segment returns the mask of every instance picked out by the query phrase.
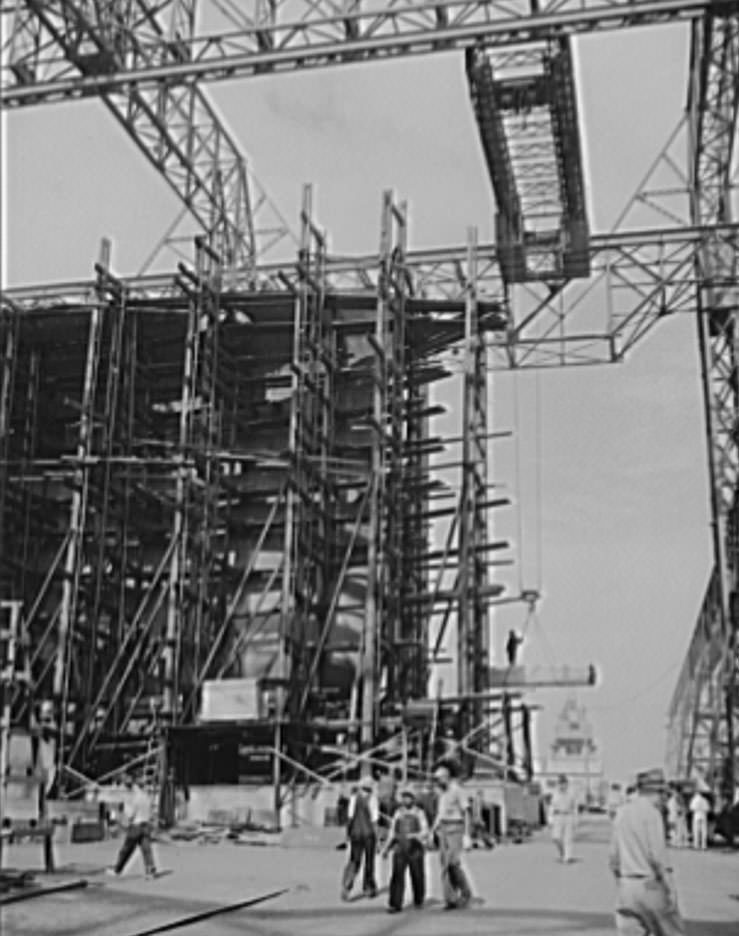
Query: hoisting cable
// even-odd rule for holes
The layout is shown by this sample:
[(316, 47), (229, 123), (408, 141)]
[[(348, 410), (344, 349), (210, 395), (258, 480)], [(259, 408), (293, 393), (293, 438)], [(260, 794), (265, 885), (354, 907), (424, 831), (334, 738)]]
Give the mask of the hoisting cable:
[(523, 594), (524, 590), (523, 577), (524, 553), (523, 519), (522, 512), (523, 493), (522, 488), (521, 455), (521, 426), (518, 375), (517, 370), (513, 370), (514, 402), (514, 434), (515, 438), (514, 453), (514, 469), (517, 494), (516, 514), (517, 534), (519, 559), (518, 566), (518, 580), (519, 594)]
[(536, 485), (535, 502), (537, 535), (536, 576), (536, 592), (541, 595), (543, 573), (543, 522), (542, 489), (542, 407), (540, 381), (538, 369), (535, 373), (535, 468)]

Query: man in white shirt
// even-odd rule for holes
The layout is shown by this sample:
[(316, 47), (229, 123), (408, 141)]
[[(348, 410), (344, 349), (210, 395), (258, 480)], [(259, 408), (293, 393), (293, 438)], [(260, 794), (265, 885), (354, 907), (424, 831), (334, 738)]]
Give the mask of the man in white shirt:
[(151, 829), (152, 807), (151, 797), (136, 783), (130, 775), (124, 778), (124, 785), (130, 794), (123, 811), (127, 826), (124, 840), (121, 846), (115, 867), (107, 869), (108, 873), (117, 876), (121, 874), (137, 846), (141, 849), (147, 878), (155, 878), (157, 874), (151, 843)]
[(558, 860), (568, 864), (572, 861), (572, 847), (574, 836), (575, 819), (577, 811), (577, 806), (574, 794), (570, 791), (568, 779), (564, 774), (559, 777), (557, 790), (553, 795), (550, 807), (550, 823), (552, 839), (557, 849)]
[(615, 817), (609, 854), (610, 869), (618, 881), (619, 889), (616, 915), (617, 931), (624, 936), (684, 936), (685, 929), (677, 904), (677, 895), (667, 857), (664, 823), (660, 808), (667, 789), (662, 770), (654, 769), (641, 774), (637, 777), (637, 796), (619, 809)]
[(366, 774), (361, 777), (358, 790), (350, 797), (347, 814), (348, 825), (347, 830), (349, 842), (349, 858), (343, 874), (341, 896), (344, 901), (348, 900), (356, 877), (364, 864), (363, 881), (363, 895), (373, 898), (377, 895), (377, 887), (375, 875), (375, 856), (377, 844), (377, 829), (379, 818), (379, 802), (374, 790), (374, 783), (371, 775)]
[(709, 808), (709, 803), (705, 796), (697, 789), (691, 799), (689, 805), (689, 810), (691, 814), (691, 827), (692, 847), (696, 849), (705, 850), (707, 847), (707, 823)]
[(461, 855), (465, 845), (465, 841), (469, 839), (469, 813), (465, 796), (457, 782), (452, 778), (448, 767), (442, 765), (434, 772), (434, 779), (439, 791), (436, 815), (432, 829), (438, 838), (444, 896), (447, 909), (464, 908), (469, 904), (472, 896), (471, 888), (461, 862)]

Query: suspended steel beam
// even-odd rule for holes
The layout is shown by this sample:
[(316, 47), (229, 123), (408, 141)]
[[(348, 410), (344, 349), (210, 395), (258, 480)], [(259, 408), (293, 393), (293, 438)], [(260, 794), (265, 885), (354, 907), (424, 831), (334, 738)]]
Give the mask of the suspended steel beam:
[(594, 687), (597, 682), (597, 672), (594, 666), (549, 665), (529, 666), (518, 665), (509, 667), (490, 667), (489, 684), (491, 690), (511, 690), (556, 687)]
[[(70, 69), (68, 60), (41, 38), (31, 45), (20, 42), (27, 27), (22, 16), (14, 20), (4, 56), (0, 100), (9, 107), (106, 94), (136, 87), (147, 90), (250, 76), (468, 48), (478, 44), (513, 45), (566, 35), (672, 22), (690, 21), (709, 8), (734, 8), (734, 0), (560, 0), (542, 0), (536, 5), (527, 0), (452, 0), (443, 4), (405, 0), (397, 0), (381, 6), (356, 4), (340, 6), (328, 0), (284, 0), (266, 4), (263, 0), (245, 0), (230, 12), (216, 0), (203, 4), (202, 21), (214, 22), (214, 32), (190, 37), (148, 37), (123, 59), (80, 74)], [(48, 13), (56, 4), (35, 0)]]

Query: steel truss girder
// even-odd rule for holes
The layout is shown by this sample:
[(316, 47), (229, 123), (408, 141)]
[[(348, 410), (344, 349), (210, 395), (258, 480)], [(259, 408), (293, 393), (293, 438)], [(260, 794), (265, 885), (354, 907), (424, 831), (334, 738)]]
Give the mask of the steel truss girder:
[[(739, 249), (739, 224), (726, 222), (592, 235), (589, 243), (592, 279), (582, 282), (560, 280), (527, 284), (507, 297), (501, 276), (494, 244), (480, 244), (477, 250), (478, 301), (491, 303), (500, 312), (488, 315), (484, 325), (494, 368), (520, 367), (527, 368), (619, 362), (661, 320), (675, 314), (695, 313), (698, 307), (697, 287), (701, 280), (697, 263), (698, 253), (708, 240), (734, 259)], [(467, 260), (467, 246), (407, 251), (405, 263), (410, 295), (432, 303), (436, 299), (464, 300)], [(326, 287), (329, 293), (367, 295), (376, 293), (378, 281), (378, 257), (374, 255), (326, 258)], [(61, 307), (87, 304), (91, 284), (87, 281), (7, 290), (7, 297), (25, 309), (54, 302)], [(178, 292), (170, 275), (125, 278), (131, 299), (156, 300)], [(264, 290), (296, 291), (300, 282), (296, 265), (262, 263), (257, 272)], [(224, 292), (223, 301), (228, 302), (228, 292)]]
[(585, 278), (590, 274), (587, 264), (588, 226), (578, 122), (574, 71), (568, 38), (529, 46), (526, 63), (509, 67), (505, 55), (492, 46), (466, 52), (466, 72), (482, 144), (497, 203), (496, 237), (503, 274), (508, 283), (548, 280), (554, 277)]
[[(238, 8), (211, 0), (201, 18), (215, 22), (213, 33), (175, 39), (155, 36), (130, 51), (129, 55), (101, 73), (75, 74), (66, 61), (41, 41), (15, 50), (24, 23), (15, 21), (3, 64), (1, 100), (8, 107), (101, 94), (136, 86), (153, 88), (333, 65), (465, 48), (481, 43), (515, 45), (563, 35), (694, 19), (709, 8), (734, 8), (734, 0), (564, 0), (543, 0), (535, 5), (526, 0), (452, 0), (443, 4), (414, 0), (356, 3), (342, 9), (329, 0), (245, 0)], [(50, 10), (55, 4), (40, 0), (36, 4)], [(118, 28), (123, 41), (131, 35), (123, 28)]]
[[(262, 254), (288, 233), (287, 226), (270, 202), (204, 91), (193, 82), (179, 85), (140, 86), (127, 84), (98, 92), (104, 103), (156, 170), (165, 178), (188, 212), (211, 241), (230, 270), (238, 270), (249, 283), (258, 254)], [(166, 0), (154, 10), (148, 0), (130, 0), (103, 8), (64, 0), (59, 3), (29, 0), (17, 15), (15, 30), (8, 42), (7, 54), (14, 57), (16, 71), (25, 74), (41, 48), (55, 48), (72, 70), (84, 75), (95, 69), (115, 67), (117, 63), (156, 55), (156, 62), (180, 60), (180, 30), (193, 23), (193, 11), (180, 0)]]
[(695, 629), (674, 690), (668, 714), (668, 736), (667, 767), (673, 777), (690, 777), (696, 768), (705, 776), (710, 776), (717, 766), (719, 751), (725, 752), (728, 745), (726, 720), (720, 717), (722, 708), (720, 694), (725, 659), (721, 591), (718, 575), (714, 568), (700, 609)]
[(701, 355), (706, 422), (715, 565), (687, 656), (672, 698), (670, 753), (675, 770), (684, 775), (703, 774), (710, 784), (731, 794), (738, 770), (737, 751), (739, 660), (737, 653), (737, 599), (739, 595), (739, 552), (737, 548), (739, 475), (739, 398), (737, 394), (739, 288), (737, 284), (737, 252), (713, 234), (715, 226), (732, 222), (733, 187), (736, 181), (736, 144), (739, 102), (739, 15), (715, 13), (693, 24), (688, 110), (691, 148), (691, 221), (706, 228), (704, 239), (695, 255), (698, 332)]

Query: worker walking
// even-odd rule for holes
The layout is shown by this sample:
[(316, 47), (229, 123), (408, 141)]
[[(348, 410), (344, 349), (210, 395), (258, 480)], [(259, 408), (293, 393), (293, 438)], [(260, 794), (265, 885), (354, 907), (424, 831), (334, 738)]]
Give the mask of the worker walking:
[(655, 769), (637, 775), (637, 797), (620, 807), (614, 822), (608, 863), (619, 884), (616, 920), (618, 932), (627, 936), (680, 936), (686, 932), (678, 909), (676, 889), (672, 877), (672, 869), (668, 867), (664, 823), (660, 808), (668, 789), (662, 769)]
[(414, 907), (421, 908), (425, 897), (425, 847), (428, 841), (429, 829), (425, 813), (416, 803), (415, 793), (412, 788), (406, 787), (401, 791), (400, 806), (395, 812), (391, 821), (388, 839), (383, 852), (383, 858), (387, 858), (389, 851), (393, 851), (392, 871), (389, 888), (389, 912), (398, 912), (402, 910), (405, 887), (406, 868), (410, 876)]
[(697, 789), (691, 799), (689, 805), (689, 810), (691, 814), (691, 827), (692, 847), (696, 849), (703, 850), (707, 849), (707, 833), (709, 805), (708, 801), (704, 795)]
[(557, 849), (558, 860), (565, 863), (570, 863), (573, 859), (572, 852), (577, 805), (574, 795), (569, 788), (568, 778), (563, 773), (558, 779), (558, 787), (553, 795), (550, 810), (550, 824), (552, 839)]
[(157, 874), (151, 843), (152, 827), (152, 799), (128, 774), (124, 779), (124, 785), (131, 795), (124, 806), (123, 814), (126, 821), (126, 833), (115, 864), (112, 868), (106, 869), (106, 873), (116, 876), (121, 874), (138, 846), (143, 856), (146, 878), (155, 878)]
[(435, 771), (434, 780), (440, 791), (438, 797), (436, 817), (432, 829), (438, 839), (444, 897), (446, 909), (465, 908), (469, 903), (472, 896), (471, 888), (461, 862), (462, 851), (469, 840), (469, 818), (464, 795), (458, 783), (452, 778), (448, 767), (442, 766)]
[(350, 797), (347, 813), (348, 823), (347, 831), (349, 842), (349, 859), (343, 873), (341, 894), (342, 900), (348, 900), (356, 877), (363, 864), (363, 895), (373, 898), (377, 895), (377, 887), (375, 875), (375, 856), (377, 844), (377, 829), (379, 817), (379, 805), (372, 777), (366, 774), (361, 777), (358, 790)]

